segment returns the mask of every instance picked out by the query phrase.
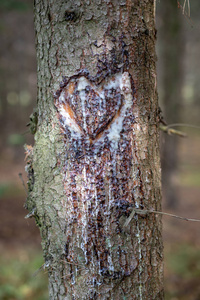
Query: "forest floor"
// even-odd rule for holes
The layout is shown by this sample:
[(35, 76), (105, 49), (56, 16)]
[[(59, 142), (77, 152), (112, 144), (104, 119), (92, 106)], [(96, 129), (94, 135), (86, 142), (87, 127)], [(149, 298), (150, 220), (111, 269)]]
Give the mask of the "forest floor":
[[(18, 176), (19, 171), (23, 173), (25, 179), (24, 166), (22, 163), (14, 165), (10, 165), (2, 162), (0, 176), (0, 262), (2, 271), (0, 275), (0, 299), (6, 300), (7, 299), (30, 299), (41, 300), (48, 299), (46, 282), (48, 276), (42, 275), (36, 276), (36, 279), (32, 279), (32, 275), (42, 264), (42, 250), (41, 250), (39, 230), (32, 219), (23, 219), (28, 212), (23, 208), (26, 197), (26, 192)], [(163, 230), (164, 244), (165, 266), (165, 282), (166, 300), (200, 300), (200, 223), (196, 222), (190, 222), (166, 216), (163, 216)], [(199, 156), (200, 137), (195, 137), (188, 141), (184, 139), (180, 140), (179, 149), (179, 158), (180, 164), (178, 174), (176, 180), (178, 204), (175, 209), (169, 209), (163, 202), (163, 211), (185, 217), (189, 218), (200, 219), (200, 154)], [(14, 274), (13, 270), (16, 266), (17, 262), (25, 267), (18, 267), (18, 273)], [(31, 277), (31, 281), (27, 281), (27, 277)], [(18, 279), (21, 275), (22, 279)]]

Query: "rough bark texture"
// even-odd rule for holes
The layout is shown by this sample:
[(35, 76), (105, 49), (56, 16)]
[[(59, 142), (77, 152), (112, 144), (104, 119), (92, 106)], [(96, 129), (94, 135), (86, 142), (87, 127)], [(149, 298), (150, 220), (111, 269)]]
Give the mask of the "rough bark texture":
[(158, 108), (156, 87), (154, 10), (153, 1), (78, 1), (43, 1), (35, 0), (35, 20), (38, 68), (38, 123), (33, 152), (33, 160), (28, 160), (30, 180), (29, 185), (30, 190), (27, 204), (28, 210), (34, 212), (37, 223), (40, 227), (44, 256), (49, 275), (49, 285), (50, 299), (163, 299), (163, 275), (161, 225), (160, 217), (153, 215), (135, 215), (125, 228), (124, 224), (134, 208), (160, 210), (160, 170), (157, 115)]

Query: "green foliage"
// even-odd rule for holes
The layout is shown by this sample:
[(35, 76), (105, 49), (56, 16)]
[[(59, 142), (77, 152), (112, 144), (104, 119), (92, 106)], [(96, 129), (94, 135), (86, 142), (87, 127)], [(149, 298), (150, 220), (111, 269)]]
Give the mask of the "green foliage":
[(43, 259), (41, 254), (29, 253), (23, 250), (16, 255), (12, 259), (12, 254), (6, 258), (1, 256), (0, 261), (1, 268), (0, 277), (0, 299), (5, 300), (15, 299), (23, 300), (27, 299), (32, 300), (48, 300), (48, 291), (47, 274), (44, 274), (43, 270), (35, 276), (33, 275), (37, 269), (39, 269), (43, 263)]
[(0, 0), (0, 9), (5, 10), (9, 10), (22, 11), (26, 11), (30, 9), (30, 4), (19, 0)]
[(171, 248), (165, 251), (165, 263), (166, 267), (165, 278), (165, 300), (170, 300), (174, 299), (181, 300), (189, 300), (200, 299), (199, 279), (200, 277), (200, 256), (199, 247), (193, 246), (186, 244), (182, 244)]
[(19, 134), (10, 134), (8, 137), (8, 144), (14, 146), (19, 145), (23, 145), (25, 142), (25, 137), (23, 135)]
[(11, 182), (3, 182), (1, 183), (0, 184), (0, 197), (6, 197), (10, 196), (8, 197), (15, 196), (24, 195), (24, 190), (20, 187), (19, 186), (14, 184)]
[(167, 259), (168, 267), (175, 273), (183, 278), (189, 278), (200, 277), (200, 252), (198, 248), (195, 248), (188, 245), (180, 245), (182, 246), (178, 247), (177, 251), (170, 254), (169, 252)]
[(185, 167), (184, 173), (183, 171), (180, 175), (180, 181), (182, 186), (195, 187), (199, 187), (200, 185), (200, 170), (195, 170), (195, 168), (193, 167), (189, 167), (187, 170)]

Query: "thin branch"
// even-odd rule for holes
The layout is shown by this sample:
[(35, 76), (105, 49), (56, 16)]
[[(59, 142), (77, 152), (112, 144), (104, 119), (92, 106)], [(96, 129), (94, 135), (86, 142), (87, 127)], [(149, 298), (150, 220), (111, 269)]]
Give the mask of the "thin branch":
[(172, 128), (169, 128), (169, 126), (160, 125), (159, 129), (160, 127), (160, 131), (161, 129), (164, 133), (165, 132), (170, 135), (177, 135), (181, 137), (187, 137), (187, 134), (181, 131), (176, 130)]
[(200, 126), (193, 125), (189, 124), (179, 123), (173, 123), (175, 124), (171, 124), (164, 126), (165, 125), (160, 125), (160, 130), (164, 131), (165, 132), (170, 135), (172, 134), (181, 136), (182, 137), (187, 137), (187, 134), (184, 132), (177, 130), (176, 130), (171, 127), (188, 127), (200, 129)]
[(27, 219), (30, 218), (35, 217), (36, 213), (36, 208), (35, 208), (23, 218)]
[(171, 124), (167, 125), (168, 128), (175, 127), (188, 127), (200, 129), (200, 126), (190, 124), (180, 123), (173, 123), (175, 124)]
[(176, 215), (164, 212), (158, 211), (149, 211), (147, 212), (152, 213), (164, 215), (176, 218), (187, 221), (196, 222), (200, 222), (200, 219), (192, 219), (184, 217), (183, 217)]
[[(189, 18), (190, 16), (190, 1), (189, 0), (185, 0), (183, 6), (182, 11), (183, 15), (187, 15)], [(187, 1), (188, 13), (187, 14), (185, 13), (185, 9), (186, 3)]]
[(23, 173), (19, 173), (18, 175), (22, 183), (25, 190), (27, 197), (28, 195), (28, 191), (25, 185), (22, 174)]
[(152, 210), (143, 210), (135, 208), (134, 208), (131, 213), (130, 215), (124, 224), (123, 227), (127, 227), (130, 222), (135, 214), (146, 215), (150, 213), (159, 214), (168, 216), (176, 218), (187, 221), (196, 222), (200, 222), (200, 219), (192, 219), (184, 217), (183, 217), (176, 215), (164, 212)]
[(188, 15), (190, 18), (190, 1), (188, 0)]

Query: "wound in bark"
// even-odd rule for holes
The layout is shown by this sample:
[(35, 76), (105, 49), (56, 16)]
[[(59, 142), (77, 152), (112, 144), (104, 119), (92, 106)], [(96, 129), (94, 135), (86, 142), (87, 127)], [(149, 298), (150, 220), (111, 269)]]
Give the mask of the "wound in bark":
[[(85, 267), (93, 274), (98, 274), (98, 278), (94, 278), (97, 285), (105, 279), (110, 280), (131, 274), (137, 266), (136, 254), (137, 250), (133, 248), (128, 254), (125, 250), (126, 246), (120, 234), (119, 216), (128, 212), (123, 207), (139, 206), (135, 201), (132, 191), (136, 181), (135, 174), (132, 168), (134, 130), (133, 132), (134, 116), (135, 94), (133, 80), (128, 72), (113, 74), (100, 82), (90, 77), (88, 73), (75, 75), (70, 78), (64, 78), (64, 82), (60, 84), (60, 90), (55, 93), (55, 104), (66, 148), (66, 155), (67, 159), (63, 170), (63, 180), (66, 196), (66, 202), (62, 204), (64, 210), (66, 206), (66, 241), (71, 241), (67, 244), (68, 254), (65, 258), (69, 264), (74, 266), (73, 275), (76, 281), (78, 266), (80, 262), (78, 256), (74, 255), (79, 247), (83, 254)], [(119, 203), (123, 203), (122, 212), (119, 213), (120, 207)], [(130, 181), (126, 178), (133, 178), (131, 186)], [(113, 251), (117, 246), (120, 251)], [(111, 235), (114, 229), (116, 236)], [(76, 236), (72, 233), (76, 230)]]
[(65, 11), (64, 18), (65, 21), (68, 22), (75, 22), (79, 17), (79, 13), (76, 11)]

